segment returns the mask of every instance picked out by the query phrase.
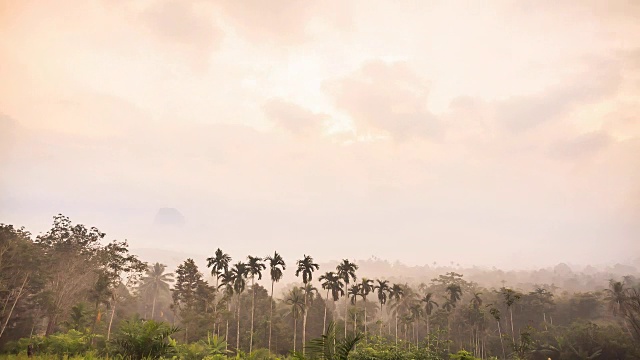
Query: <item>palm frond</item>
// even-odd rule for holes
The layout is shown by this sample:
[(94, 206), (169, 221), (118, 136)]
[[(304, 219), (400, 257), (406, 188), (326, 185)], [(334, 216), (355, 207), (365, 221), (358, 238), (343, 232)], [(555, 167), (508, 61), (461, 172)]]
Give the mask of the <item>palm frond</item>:
[(311, 359), (326, 360), (347, 360), (350, 353), (354, 349), (356, 345), (363, 337), (359, 334), (350, 334), (345, 338), (340, 340), (336, 340), (336, 330), (334, 322), (330, 322), (327, 329), (326, 333), (320, 337), (311, 340), (306, 344), (305, 349), (307, 354)]

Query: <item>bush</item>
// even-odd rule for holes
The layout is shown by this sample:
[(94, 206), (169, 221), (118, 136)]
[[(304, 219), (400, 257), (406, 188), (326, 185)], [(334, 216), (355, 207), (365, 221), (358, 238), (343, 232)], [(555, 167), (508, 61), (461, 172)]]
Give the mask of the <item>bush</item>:
[(205, 359), (209, 360), (216, 359), (226, 359), (227, 349), (227, 344), (223, 337), (213, 336), (209, 334), (206, 340), (201, 340), (197, 342), (188, 344), (182, 344), (176, 345), (177, 358), (183, 360), (196, 360)]
[(469, 352), (464, 350), (461, 350), (456, 353), (457, 354), (452, 354), (450, 355), (450, 359), (455, 360), (479, 360), (479, 359), (475, 357)]
[(270, 354), (270, 353), (268, 349), (258, 349), (254, 351), (246, 358), (249, 360), (273, 360), (278, 358), (273, 354)]
[(70, 357), (84, 355), (90, 348), (90, 343), (93, 336), (74, 330), (70, 330), (65, 333), (57, 333), (45, 337), (37, 336), (30, 338), (23, 338), (6, 346), (7, 350), (11, 353), (15, 354), (26, 353), (28, 345), (32, 345), (35, 352), (41, 354), (52, 354)]
[(153, 358), (156, 359), (170, 354), (175, 351), (176, 343), (170, 336), (180, 330), (178, 328), (162, 322), (157, 322), (152, 320), (146, 321), (135, 319), (134, 320), (124, 321), (115, 337), (111, 342), (112, 348), (110, 349), (112, 353), (121, 355), (126, 358), (135, 359)]

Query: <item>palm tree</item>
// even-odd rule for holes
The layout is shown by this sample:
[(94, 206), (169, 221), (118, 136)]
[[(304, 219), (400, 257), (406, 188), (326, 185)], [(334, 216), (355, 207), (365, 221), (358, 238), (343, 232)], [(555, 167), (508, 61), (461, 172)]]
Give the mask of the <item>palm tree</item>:
[[(450, 334), (450, 314), (452, 309), (456, 307), (457, 303), (460, 299), (462, 294), (462, 290), (460, 285), (454, 283), (450, 283), (446, 288), (445, 292), (446, 291), (449, 296), (448, 301), (444, 303), (447, 307), (447, 333)], [(444, 309), (444, 304), (443, 307)]]
[[(406, 284), (402, 285), (398, 285), (396, 288), (396, 293), (394, 297), (394, 302), (392, 305), (392, 309), (396, 317), (396, 324), (398, 320), (402, 320), (404, 326), (403, 327), (405, 330), (405, 338), (407, 335), (407, 326), (411, 321), (410, 309), (413, 304), (417, 301), (417, 294)], [(398, 294), (398, 288), (400, 292)]]
[(549, 291), (544, 288), (540, 287), (536, 287), (536, 289), (528, 294), (531, 296), (533, 296), (536, 301), (542, 308), (543, 319), (545, 326), (545, 330), (548, 330), (547, 325), (546, 311), (549, 306), (553, 304), (553, 294)]
[(471, 327), (472, 336), (474, 340), (475, 347), (474, 354), (479, 350), (477, 349), (479, 341), (479, 323), (483, 320), (479, 320), (479, 317), (484, 315), (481, 314), (481, 308), (483, 303), (483, 299), (481, 298), (482, 292), (475, 292), (470, 302), (471, 307), (474, 311), (471, 316), (472, 328)]
[(347, 302), (348, 300), (347, 291), (350, 280), (356, 281), (355, 271), (359, 268), (355, 263), (351, 263), (348, 259), (344, 259), (336, 268), (338, 276), (344, 281), (344, 290), (343, 294), (345, 295), (345, 339), (347, 332), (347, 319), (348, 317), (347, 312), (348, 306)]
[(216, 278), (216, 288), (220, 287), (219, 286), (219, 277), (229, 269), (229, 265), (232, 259), (228, 254), (222, 252), (222, 251), (219, 247), (215, 252), (213, 257), (207, 258), (207, 267), (211, 269), (211, 275)]
[(349, 354), (354, 350), (356, 345), (361, 339), (360, 335), (356, 334), (337, 341), (337, 337), (335, 323), (332, 321), (329, 325), (327, 331), (319, 338), (311, 340), (308, 345), (308, 351), (312, 358), (316, 359), (331, 360), (349, 360)]
[[(222, 251), (219, 247), (215, 252), (214, 256), (207, 258), (207, 267), (211, 269), (211, 275), (215, 277), (216, 281), (216, 285), (215, 289), (218, 290), (219, 286), (219, 281), (222, 274), (228, 271), (230, 262), (232, 260), (230, 256)], [(214, 312), (217, 318), (217, 300), (214, 304)], [(215, 329), (215, 323), (214, 326)]]
[(294, 287), (289, 293), (285, 299), (285, 303), (290, 306), (289, 314), (291, 314), (294, 320), (293, 348), (294, 353), (296, 349), (297, 325), (297, 321), (300, 316), (300, 314), (305, 312), (305, 300), (306, 296), (302, 290), (302, 289), (298, 287)]
[[(393, 285), (389, 290), (389, 298), (395, 301), (396, 308), (404, 294), (404, 289), (401, 285), (397, 284), (393, 284)], [(395, 343), (397, 347), (398, 339), (398, 312), (396, 309), (395, 314)]]
[(141, 280), (140, 289), (147, 293), (151, 293), (153, 297), (151, 319), (154, 319), (156, 302), (157, 298), (160, 293), (170, 293), (170, 288), (169, 283), (174, 282), (173, 273), (165, 273), (166, 265), (158, 263), (154, 263), (153, 267), (147, 269), (145, 276)]
[(360, 287), (361, 295), (363, 299), (364, 303), (364, 337), (366, 340), (367, 330), (367, 297), (374, 289), (373, 280), (368, 279), (366, 278), (362, 278), (361, 280)]
[(348, 294), (350, 298), (351, 302), (354, 306), (354, 333), (358, 332), (357, 331), (357, 297), (361, 296), (361, 289), (360, 284), (353, 284), (349, 289)]
[(510, 319), (512, 334), (512, 341), (515, 345), (514, 325), (513, 320), (513, 306), (517, 300), (519, 300), (521, 296), (518, 292), (508, 288), (503, 287), (499, 290), (504, 299), (505, 304), (510, 312)]
[(483, 303), (483, 299), (479, 296), (483, 294), (480, 292), (475, 292), (470, 302), (470, 303), (474, 309), (479, 310)]
[[(312, 280), (313, 274), (314, 271), (319, 269), (319, 265), (313, 262), (313, 258), (305, 254), (302, 259), (297, 261), (297, 269), (295, 273), (296, 276), (302, 275), (303, 282), (306, 288), (308, 283)], [(306, 291), (304, 294), (304, 299), (303, 324), (303, 344), (307, 343), (306, 342), (306, 331), (307, 309), (307, 300), (308, 294)], [(303, 346), (303, 356), (305, 351)]]
[(258, 257), (248, 256), (248, 264), (247, 262), (248, 269), (248, 273), (251, 278), (252, 298), (251, 321), (250, 336), (250, 340), (249, 353), (251, 354), (252, 350), (253, 336), (254, 323), (255, 301), (255, 277), (258, 276), (258, 280), (261, 280), (262, 276), (262, 270), (266, 269), (265, 263), (262, 263), (262, 258)]
[(605, 299), (611, 312), (612, 312), (614, 316), (622, 315), (626, 312), (625, 305), (627, 298), (627, 293), (624, 282), (616, 281), (612, 279), (609, 282), (609, 288), (604, 289), (605, 295)]
[(313, 262), (313, 258), (307, 255), (303, 255), (303, 259), (297, 261), (297, 269), (295, 273), (296, 276), (300, 276), (302, 273), (302, 279), (305, 284), (312, 280), (313, 272), (319, 269), (319, 265)]
[(419, 322), (423, 315), (423, 311), (421, 306), (419, 302), (415, 302), (411, 304), (410, 303), (409, 310), (410, 316), (413, 328), (414, 335), (416, 340), (416, 348), (420, 347), (419, 346), (419, 325), (416, 330), (416, 323), (420, 323)]
[(237, 299), (237, 327), (236, 350), (236, 354), (240, 349), (239, 347), (240, 343), (240, 323), (241, 305), (240, 296), (244, 291), (246, 287), (246, 278), (248, 275), (250, 270), (246, 263), (241, 262), (237, 262), (234, 266), (231, 271), (232, 276), (233, 280), (233, 290), (236, 295)]
[(500, 311), (496, 308), (492, 307), (490, 310), (490, 313), (494, 318), (496, 320), (498, 329), (501, 346), (503, 354), (503, 359), (506, 359), (506, 354), (503, 341), (500, 324), (500, 315), (501, 317)]
[[(386, 304), (388, 298), (388, 294), (390, 289), (388, 285), (388, 280), (379, 280), (379, 279), (375, 281), (377, 281), (377, 285), (374, 286), (374, 290), (377, 291), (377, 297), (380, 304), (380, 315), (382, 318), (382, 313), (383, 305)], [(382, 324), (381, 322), (379, 332), (380, 330), (380, 335), (381, 337), (382, 328)]]
[[(625, 281), (622, 282), (611, 279), (609, 282), (609, 288), (604, 289), (605, 297), (604, 297), (608, 307), (614, 316), (618, 316), (622, 317), (622, 321), (626, 330), (633, 339), (633, 336), (627, 322), (627, 315), (631, 315), (631, 319), (634, 319), (633, 311), (628, 311), (633, 308), (629, 306), (630, 294), (630, 289), (627, 289), (625, 285)], [(630, 321), (633, 327), (634, 322), (633, 320)]]
[[(227, 310), (229, 314), (231, 311), (231, 303), (230, 299), (234, 296), (234, 274), (230, 271), (226, 270), (219, 276), (221, 280), (219, 287), (225, 286), (225, 292), (224, 290), (227, 306)], [(229, 319), (227, 316), (226, 320), (225, 335), (225, 339), (229, 339)], [(228, 341), (226, 345), (228, 346)], [(227, 348), (224, 349), (227, 350)]]
[(459, 301), (460, 300), (462, 292), (460, 285), (456, 284), (449, 284), (446, 289), (446, 291), (449, 295), (449, 299), (454, 307), (456, 306), (458, 300)]
[(268, 345), (269, 353), (271, 350), (272, 327), (273, 309), (273, 303), (274, 283), (278, 282), (282, 279), (283, 275), (283, 270), (286, 270), (286, 265), (281, 255), (276, 252), (275, 251), (273, 256), (268, 256), (264, 259), (269, 262), (271, 285), (270, 307), (269, 328), (269, 336)]
[(426, 318), (427, 332), (427, 337), (428, 343), (429, 345), (430, 339), (430, 317), (434, 309), (434, 306), (439, 307), (438, 303), (433, 300), (433, 293), (430, 292), (426, 294), (425, 295), (421, 300), (425, 305), (424, 306), (424, 313)]
[[(306, 327), (306, 318), (308, 311), (312, 307), (315, 297), (318, 293), (318, 289), (310, 283), (308, 283), (301, 287), (304, 294), (306, 303), (305, 304), (305, 310), (303, 314), (303, 322)], [(306, 339), (305, 337), (306, 329), (303, 325), (303, 341), (306, 345)], [(303, 355), (305, 350), (303, 348)]]
[(334, 304), (338, 300), (340, 296), (344, 295), (343, 284), (337, 274), (333, 272), (327, 272), (319, 278), (322, 288), (327, 290), (326, 300), (325, 304), (323, 324), (323, 333), (326, 333), (327, 304), (329, 296), (329, 292), (331, 292)]

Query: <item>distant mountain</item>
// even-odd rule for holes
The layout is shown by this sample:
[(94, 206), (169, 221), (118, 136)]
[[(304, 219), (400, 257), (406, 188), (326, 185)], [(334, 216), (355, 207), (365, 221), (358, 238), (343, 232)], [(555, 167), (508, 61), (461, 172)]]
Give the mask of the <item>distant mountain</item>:
[(154, 225), (167, 226), (182, 226), (186, 223), (184, 216), (177, 209), (173, 208), (162, 208), (158, 210), (158, 211), (154, 219)]

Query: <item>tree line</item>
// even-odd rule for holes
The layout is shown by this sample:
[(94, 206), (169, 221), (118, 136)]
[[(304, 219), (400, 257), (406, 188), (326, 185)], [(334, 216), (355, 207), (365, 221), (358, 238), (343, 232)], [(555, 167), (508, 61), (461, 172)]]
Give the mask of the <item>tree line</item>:
[[(466, 279), (464, 275), (451, 270), (432, 279), (392, 280), (382, 274), (377, 278), (358, 277), (358, 263), (344, 258), (335, 268), (321, 269), (312, 256), (305, 254), (298, 259), (286, 260), (276, 251), (266, 256), (255, 254), (234, 258), (219, 248), (206, 259), (207, 269), (199, 269), (194, 259), (187, 259), (171, 272), (161, 263), (146, 264), (129, 252), (127, 241), (105, 242), (105, 234), (96, 229), (72, 223), (68, 217), (55, 216), (52, 229), (34, 238), (26, 229), (0, 224), (0, 346), (7, 349), (18, 340), (72, 332), (90, 335), (90, 348), (113, 342), (114, 331), (131, 325), (133, 320), (167, 325), (173, 330), (171, 338), (184, 345), (211, 339), (228, 354), (297, 354), (304, 359), (311, 339), (318, 341), (332, 329), (334, 338), (347, 340), (357, 336), (362, 339), (349, 356), (353, 358), (384, 358), (383, 353), (395, 354), (389, 358), (432, 358), (448, 358), (449, 354), (464, 351), (475, 358), (586, 358), (619, 359), (640, 356), (640, 282), (632, 276), (611, 280), (607, 287), (574, 293), (563, 291), (552, 284), (533, 285), (529, 289), (506, 286), (488, 288)], [(286, 286), (282, 293), (274, 294), (275, 284), (281, 281), (286, 271), (292, 271), (300, 281)], [(269, 282), (267, 289), (256, 282), (264, 278)]]

